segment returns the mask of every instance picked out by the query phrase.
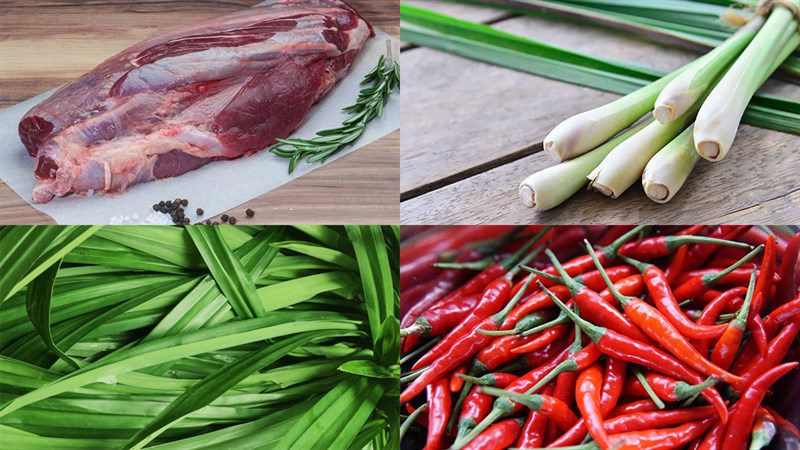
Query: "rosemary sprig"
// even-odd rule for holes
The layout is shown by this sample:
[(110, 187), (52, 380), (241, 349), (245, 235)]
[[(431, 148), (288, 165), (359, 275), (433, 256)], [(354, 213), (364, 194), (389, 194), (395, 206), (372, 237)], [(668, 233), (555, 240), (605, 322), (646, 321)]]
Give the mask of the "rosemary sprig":
[(340, 127), (317, 132), (315, 137), (311, 139), (278, 139), (278, 143), (272, 146), (269, 151), (278, 156), (290, 159), (289, 166), (289, 173), (293, 172), (298, 162), (304, 159), (309, 163), (322, 162), (339, 151), (345, 146), (353, 143), (362, 135), (368, 123), (375, 118), (381, 116), (385, 105), (390, 95), (394, 92), (399, 91), (400, 85), (400, 72), (399, 63), (383, 55), (379, 59), (375, 68), (366, 75), (360, 85), (372, 85), (361, 90), (356, 103), (342, 110), (353, 115), (345, 120)]

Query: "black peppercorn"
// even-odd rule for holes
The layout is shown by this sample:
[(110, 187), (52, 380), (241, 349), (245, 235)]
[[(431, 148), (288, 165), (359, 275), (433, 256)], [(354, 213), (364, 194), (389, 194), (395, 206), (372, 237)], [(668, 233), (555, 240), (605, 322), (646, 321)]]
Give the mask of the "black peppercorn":
[(190, 223), (190, 219), (188, 218), (184, 218), (183, 221), (184, 224), (188, 224)]
[(220, 222), (216, 221), (214, 221), (213, 220), (212, 225), (220, 225)]
[(169, 208), (171, 208), (173, 204), (171, 200), (169, 200), (165, 202), (165, 206)]
[(255, 213), (252, 209), (247, 209), (246, 211), (246, 215), (249, 219), (250, 218), (254, 217)]
[(154, 204), (153, 206), (152, 204), (152, 209), (155, 211), (159, 211), (160, 207), (158, 204)]
[(226, 214), (223, 214), (220, 219), (221, 219), (222, 222), (228, 222), (229, 218), (230, 217)]
[(202, 216), (204, 214), (204, 210), (202, 208), (198, 208), (196, 209), (196, 213), (198, 216)]
[(165, 201), (161, 200), (158, 204), (159, 207), (161, 207), (165, 206)]
[(160, 212), (164, 214), (168, 213), (169, 211), (167, 207), (166, 206), (162, 206), (160, 209)]
[(236, 219), (235, 217), (230, 217), (228, 221), (229, 224), (231, 225), (235, 225), (237, 220)]
[(187, 199), (182, 199), (181, 204), (184, 207), (188, 206), (189, 203)]
[(212, 221), (209, 219), (208, 218), (205, 222), (204, 221), (205, 225), (211, 225)]

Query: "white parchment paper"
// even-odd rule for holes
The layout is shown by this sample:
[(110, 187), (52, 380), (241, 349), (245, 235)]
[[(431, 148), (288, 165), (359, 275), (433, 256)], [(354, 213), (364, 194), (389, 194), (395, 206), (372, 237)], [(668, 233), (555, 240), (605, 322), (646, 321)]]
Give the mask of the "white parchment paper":
[[(159, 201), (177, 197), (190, 199), (187, 215), (193, 222), (200, 220), (193, 213), (198, 206), (205, 210), (204, 217), (211, 217), (257, 197), (309, 172), (319, 168), (321, 164), (300, 163), (292, 174), (288, 175), (288, 160), (263, 151), (251, 156), (229, 161), (216, 161), (181, 176), (137, 185), (122, 195), (69, 196), (64, 198), (56, 198), (46, 204), (32, 203), (31, 193), (35, 185), (34, 158), (29, 157), (18, 135), (17, 128), (20, 119), (30, 108), (50, 95), (51, 91), (0, 111), (0, 179), (34, 207), (53, 218), (58, 224), (159, 223), (169, 223), (168, 216), (155, 215), (151, 205)], [(338, 127), (347, 115), (340, 110), (354, 102), (358, 95), (361, 80), (375, 65), (380, 55), (386, 53), (386, 40), (392, 40), (394, 49), (399, 48), (399, 41), (376, 29), (376, 37), (369, 39), (351, 67), (350, 73), (335, 86), (310, 112), (301, 127), (291, 136), (297, 138), (312, 138), (320, 130)], [(399, 95), (395, 94), (389, 99), (381, 118), (373, 119), (355, 145), (344, 148), (327, 163), (383, 137), (399, 128)]]

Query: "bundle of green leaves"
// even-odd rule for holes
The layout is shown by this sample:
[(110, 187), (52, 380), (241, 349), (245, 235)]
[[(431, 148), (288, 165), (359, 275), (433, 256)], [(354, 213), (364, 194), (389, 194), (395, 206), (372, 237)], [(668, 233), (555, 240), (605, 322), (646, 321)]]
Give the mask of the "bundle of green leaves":
[(380, 448), (398, 446), (398, 276), (399, 228), (384, 226), (343, 226), (252, 227), (212, 226), (163, 227), (17, 226), (0, 228), (0, 442), (5, 449), (56, 448), (147, 448), (170, 449), (232, 448)]

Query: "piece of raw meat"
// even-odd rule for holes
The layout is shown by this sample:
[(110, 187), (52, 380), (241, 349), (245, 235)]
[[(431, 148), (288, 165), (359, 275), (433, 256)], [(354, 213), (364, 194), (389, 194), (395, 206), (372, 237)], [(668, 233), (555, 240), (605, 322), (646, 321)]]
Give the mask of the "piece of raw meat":
[(268, 4), (210, 20), (139, 43), (105, 61), (27, 112), (19, 124), (20, 137), (31, 156), (36, 157), (34, 201), (44, 203), (67, 194), (122, 193), (134, 184), (181, 175), (214, 160), (236, 158), (258, 152), (297, 129), (310, 109), (347, 71), (367, 39), (375, 34), (373, 28), (346, 3), (336, 0), (275, 0)]

